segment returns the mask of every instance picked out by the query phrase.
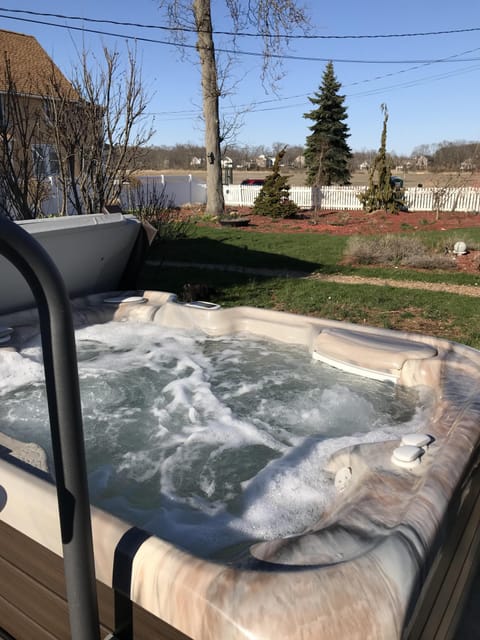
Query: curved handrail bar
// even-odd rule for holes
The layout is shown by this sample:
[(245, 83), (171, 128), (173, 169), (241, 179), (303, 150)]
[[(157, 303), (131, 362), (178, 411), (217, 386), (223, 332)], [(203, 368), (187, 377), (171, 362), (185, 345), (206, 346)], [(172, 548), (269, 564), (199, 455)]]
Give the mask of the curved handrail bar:
[(67, 291), (62, 276), (46, 251), (32, 236), (17, 224), (0, 216), (0, 254), (4, 256), (21, 272), (31, 289), (38, 306), (55, 472), (70, 626), (72, 640), (97, 640), (100, 636), (94, 564), (93, 546), (78, 374), (72, 314)]

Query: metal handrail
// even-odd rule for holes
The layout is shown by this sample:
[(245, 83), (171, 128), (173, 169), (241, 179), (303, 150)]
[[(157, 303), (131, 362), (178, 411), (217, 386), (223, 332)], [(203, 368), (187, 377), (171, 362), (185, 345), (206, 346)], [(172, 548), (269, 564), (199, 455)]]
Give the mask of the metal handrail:
[(17, 224), (0, 216), (0, 254), (7, 258), (22, 274), (30, 287), (38, 306), (53, 454), (64, 561), (64, 567), (70, 626), (72, 640), (95, 640), (100, 638), (90, 511), (77, 362), (71, 306), (65, 284), (60, 273), (49, 255), (33, 237)]

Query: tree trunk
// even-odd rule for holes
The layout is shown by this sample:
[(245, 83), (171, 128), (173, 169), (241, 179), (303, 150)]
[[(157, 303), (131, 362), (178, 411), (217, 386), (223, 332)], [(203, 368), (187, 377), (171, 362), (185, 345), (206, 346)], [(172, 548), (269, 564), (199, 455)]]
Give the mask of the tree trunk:
[(217, 73), (212, 28), (210, 0), (194, 0), (193, 6), (198, 36), (197, 45), (201, 66), (203, 108), (205, 127), (206, 166), (207, 180), (207, 196), (206, 213), (210, 215), (221, 215), (224, 210), (224, 202), (222, 180), (220, 141), (219, 108), (219, 97), (220, 93), (217, 81)]

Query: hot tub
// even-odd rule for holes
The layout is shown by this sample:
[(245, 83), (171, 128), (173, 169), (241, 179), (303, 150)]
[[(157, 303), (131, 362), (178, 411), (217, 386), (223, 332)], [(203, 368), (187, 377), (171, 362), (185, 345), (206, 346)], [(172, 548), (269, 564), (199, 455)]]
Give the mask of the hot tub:
[[(223, 309), (208, 303), (181, 304), (168, 292), (143, 291), (126, 294), (115, 292), (87, 296), (73, 301), (74, 317), (78, 329), (109, 322), (154, 325), (161, 332), (171, 328), (217, 337), (240, 334), (290, 345), (325, 365), (405, 390), (429, 395), (430, 404), (424, 421), (416, 422), (412, 433), (390, 432), (390, 437), (358, 439), (333, 451), (317, 471), (329, 480), (328, 495), (314, 521), (276, 538), (254, 540), (226, 553), (208, 554), (166, 538), (102, 508), (92, 507), (95, 565), (104, 635), (133, 620), (133, 638), (250, 639), (264, 640), (358, 638), (448, 637), (455, 628), (479, 543), (480, 475), (478, 470), (480, 353), (464, 346), (437, 339), (252, 308)], [(37, 445), (6, 435), (2, 436), (0, 517), (2, 534), (0, 613), (3, 628), (17, 638), (68, 638), (68, 621), (62, 581), (61, 546), (55, 489), (51, 479), (47, 455)], [(0, 376), (15, 373), (5, 367), (12, 355), (28, 346), (38, 331), (35, 311), (25, 310), (0, 317), (4, 341), (0, 356)]]

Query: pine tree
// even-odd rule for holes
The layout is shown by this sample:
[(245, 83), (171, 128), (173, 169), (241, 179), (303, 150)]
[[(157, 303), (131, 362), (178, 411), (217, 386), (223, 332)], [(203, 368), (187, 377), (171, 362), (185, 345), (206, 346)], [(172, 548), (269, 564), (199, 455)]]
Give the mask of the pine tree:
[(309, 112), (304, 114), (304, 118), (311, 119), (313, 123), (309, 128), (312, 133), (306, 138), (305, 162), (307, 169), (307, 184), (315, 186), (338, 184), (348, 184), (350, 180), (350, 172), (348, 162), (352, 155), (351, 150), (347, 143), (349, 135), (349, 127), (345, 122), (347, 114), (344, 104), (345, 96), (338, 94), (341, 85), (337, 80), (334, 73), (333, 63), (329, 62), (325, 68), (320, 89), (308, 100), (317, 107)]
[(262, 188), (254, 203), (253, 213), (257, 215), (269, 216), (273, 218), (286, 218), (293, 217), (298, 211), (297, 205), (289, 199), (289, 192), (288, 177), (280, 175), (280, 163), (285, 153), (286, 147), (283, 147), (277, 154), (273, 165), (272, 172), (268, 175)]

